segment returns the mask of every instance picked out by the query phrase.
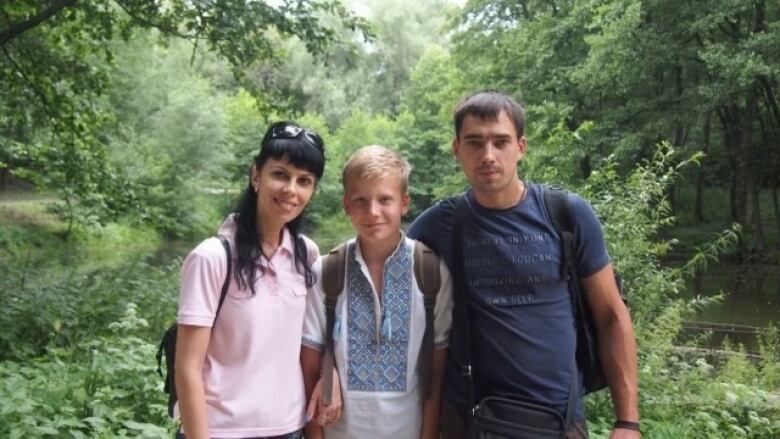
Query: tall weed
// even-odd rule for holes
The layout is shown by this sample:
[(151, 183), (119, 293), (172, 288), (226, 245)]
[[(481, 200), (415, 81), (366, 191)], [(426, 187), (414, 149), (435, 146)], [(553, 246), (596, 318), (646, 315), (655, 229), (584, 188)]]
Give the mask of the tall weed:
[[(734, 437), (775, 438), (780, 435), (780, 364), (777, 360), (780, 347), (776, 329), (769, 328), (761, 343), (764, 359), (759, 362), (749, 361), (738, 348), (724, 346), (722, 350), (730, 354), (728, 360), (719, 362), (695, 350), (681, 350), (677, 348), (682, 323), (697, 309), (708, 305), (713, 299), (682, 300), (678, 295), (684, 288), (686, 276), (691, 276), (736, 243), (740, 228), (734, 227), (713, 238), (712, 243), (700, 249), (688, 263), (679, 268), (664, 267), (660, 260), (677, 242), (662, 238), (662, 232), (674, 222), (666, 197), (667, 189), (682, 168), (696, 162), (699, 156), (681, 161), (670, 144), (661, 144), (652, 160), (638, 166), (627, 178), (620, 178), (612, 161), (594, 173), (580, 190), (591, 202), (601, 218), (616, 268), (624, 276), (624, 286), (628, 294), (639, 350), (640, 408), (645, 436), (655, 438), (730, 438)], [(608, 437), (614, 417), (607, 391), (587, 398), (588, 414), (592, 438)]]

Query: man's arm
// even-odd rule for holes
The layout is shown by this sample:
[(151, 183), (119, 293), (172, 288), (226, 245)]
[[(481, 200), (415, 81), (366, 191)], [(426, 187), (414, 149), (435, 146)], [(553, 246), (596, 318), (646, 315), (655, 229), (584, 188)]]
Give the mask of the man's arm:
[(431, 387), (431, 397), (423, 403), (422, 439), (439, 439), (439, 421), (441, 412), (442, 400), (442, 390), (444, 370), (447, 354), (447, 348), (433, 350), (432, 360)]
[[(638, 399), (637, 360), (635, 339), (629, 313), (619, 294), (611, 263), (606, 266), (594, 274), (581, 279), (588, 303), (596, 324), (596, 328), (599, 345), (599, 353), (612, 398), (616, 416), (620, 420), (639, 422)], [(639, 432), (623, 429), (615, 429), (611, 437), (639, 437)]]

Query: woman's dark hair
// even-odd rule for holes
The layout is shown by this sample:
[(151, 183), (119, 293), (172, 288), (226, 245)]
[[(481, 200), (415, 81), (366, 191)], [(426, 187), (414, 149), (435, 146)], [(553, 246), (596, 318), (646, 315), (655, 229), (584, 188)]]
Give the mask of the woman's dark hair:
[[(318, 182), (323, 175), (325, 162), (323, 141), (316, 133), (302, 129), (293, 123), (284, 121), (271, 124), (265, 134), (261, 143), (260, 151), (253, 160), (258, 173), (269, 158), (279, 160), (284, 159), (298, 168), (307, 170), (316, 176)], [(257, 195), (252, 186), (250, 169), (249, 181), (234, 211), (237, 228), (234, 236), (237, 258), (234, 276), (240, 288), (250, 287), (254, 296), (256, 276), (255, 263), (262, 258), (267, 258), (261, 250), (262, 235), (256, 229), (257, 203)], [(315, 280), (311, 267), (312, 261), (308, 260), (305, 246), (299, 244), (303, 213), (286, 225), (293, 239), (294, 255), (294, 263), (299, 273), (305, 276), (306, 286), (312, 286)]]

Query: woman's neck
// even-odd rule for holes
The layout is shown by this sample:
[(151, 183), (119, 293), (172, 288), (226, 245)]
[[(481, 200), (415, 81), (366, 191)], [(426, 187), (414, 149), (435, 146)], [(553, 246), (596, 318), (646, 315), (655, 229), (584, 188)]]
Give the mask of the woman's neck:
[(260, 245), (264, 254), (270, 258), (276, 251), (281, 244), (285, 224), (280, 224), (268, 219), (263, 220), (259, 215), (256, 224), (256, 229), (261, 239)]

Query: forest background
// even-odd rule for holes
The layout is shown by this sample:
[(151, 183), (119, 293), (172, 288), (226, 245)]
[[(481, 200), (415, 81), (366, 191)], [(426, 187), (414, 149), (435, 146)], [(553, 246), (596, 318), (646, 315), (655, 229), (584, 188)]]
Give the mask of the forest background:
[[(482, 88), (501, 89), (526, 104), (530, 150), (519, 171), (528, 180), (562, 184), (590, 199), (602, 220), (615, 265), (623, 273), (639, 342), (642, 423), (646, 438), (777, 437), (780, 433), (780, 337), (770, 313), (747, 346), (709, 331), (690, 333), (683, 325), (730, 293), (689, 294), (690, 285), (710, 277), (718, 260), (743, 268), (761, 265), (775, 274), (761, 308), (777, 309), (780, 256), (780, 2), (761, 0), (547, 0), (493, 1), (401, 0), (157, 1), (143, 0), (0, 0), (0, 310), (0, 437), (168, 437), (175, 427), (165, 414), (165, 399), (155, 363), (156, 341), (175, 316), (180, 258), (198, 241), (212, 234), (247, 182), (247, 168), (269, 121), (289, 118), (323, 135), (328, 157), (327, 171), (307, 212), (306, 230), (324, 250), (353, 233), (341, 210), (340, 167), (348, 155), (360, 146), (379, 143), (401, 150), (413, 165), (411, 219), (436, 200), (463, 190), (467, 185), (450, 152), (452, 109), (460, 98)], [(607, 393), (588, 396), (588, 420), (593, 438), (607, 437), (613, 419)]]

